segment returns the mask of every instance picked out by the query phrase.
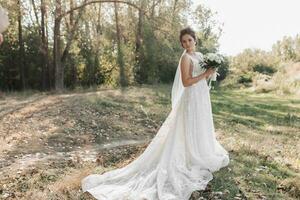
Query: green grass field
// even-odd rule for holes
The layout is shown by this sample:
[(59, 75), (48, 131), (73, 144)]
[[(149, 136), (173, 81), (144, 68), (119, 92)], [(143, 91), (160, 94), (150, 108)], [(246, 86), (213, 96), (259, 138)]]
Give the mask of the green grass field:
[[(240, 198), (259, 199), (295, 199), (300, 198), (300, 178), (299, 174), (300, 166), (300, 100), (295, 96), (279, 96), (271, 93), (265, 94), (257, 94), (243, 90), (221, 90), (212, 90), (211, 95), (212, 105), (215, 125), (218, 137), (221, 142), (230, 153), (231, 159), (231, 163), (227, 168), (215, 173), (215, 178), (212, 182), (212, 191), (223, 194), (222, 198), (228, 199), (232, 199), (241, 193)], [(161, 89), (156, 103), (169, 105), (168, 98), (169, 87), (165, 89)]]
[[(146, 148), (147, 144), (156, 133), (170, 111), (170, 85), (157, 85), (155, 86), (129, 87), (124, 90), (116, 89), (97, 89), (68, 92), (62, 94), (22, 93), (6, 94), (0, 101), (0, 133), (2, 138), (0, 148), (1, 155), (0, 164), (0, 197), (4, 199), (92, 199), (88, 194), (82, 194), (80, 187), (80, 180), (89, 173), (100, 173), (125, 165), (131, 161)], [(300, 199), (300, 100), (295, 96), (280, 96), (273, 94), (257, 94), (242, 90), (225, 90), (221, 88), (211, 91), (211, 96), (216, 134), (221, 144), (229, 151), (231, 161), (228, 167), (222, 169), (214, 174), (214, 178), (210, 183), (205, 191), (196, 191), (191, 199), (221, 199)], [(109, 149), (102, 147), (108, 143), (112, 145)]]

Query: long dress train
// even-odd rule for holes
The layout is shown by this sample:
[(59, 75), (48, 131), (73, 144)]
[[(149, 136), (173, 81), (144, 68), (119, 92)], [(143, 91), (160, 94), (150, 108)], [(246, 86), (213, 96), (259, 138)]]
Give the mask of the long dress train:
[[(213, 121), (209, 89), (206, 80), (203, 79), (193, 85), (183, 89), (182, 93), (166, 119), (155, 136), (142, 154), (126, 166), (122, 168), (117, 169), (101, 174), (93, 174), (86, 177), (82, 180), (82, 189), (93, 195), (96, 199), (103, 200), (188, 200), (194, 190), (204, 190), (209, 181), (213, 179), (212, 172), (216, 171), (223, 167), (227, 166), (229, 162), (229, 157), (228, 153), (220, 144), (216, 139)], [(193, 68), (193, 77), (204, 72), (199, 63), (203, 57), (199, 51), (196, 58), (189, 55)]]

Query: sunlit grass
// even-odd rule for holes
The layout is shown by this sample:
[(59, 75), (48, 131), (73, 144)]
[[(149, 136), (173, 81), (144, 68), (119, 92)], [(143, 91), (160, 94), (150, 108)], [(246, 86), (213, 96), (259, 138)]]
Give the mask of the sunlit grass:
[[(281, 96), (273, 94), (257, 94), (244, 90), (220, 90), (211, 90), (211, 97), (215, 126), (222, 144), (231, 152), (231, 162), (229, 166), (230, 172), (227, 168), (216, 173), (216, 177), (212, 182), (215, 191), (230, 191), (225, 197), (230, 200), (241, 192), (247, 197), (251, 199), (292, 199), (300, 197), (297, 192), (299, 183), (294, 181), (299, 177), (300, 164), (299, 164), (300, 118), (300, 101), (294, 96)], [(169, 97), (170, 87), (164, 87), (159, 89), (155, 88), (157, 94), (154, 101), (156, 105), (151, 106), (156, 107), (162, 105), (166, 105), (167, 109), (160, 110), (161, 119), (166, 118), (170, 104)], [(292, 186), (285, 185), (285, 182), (289, 182)]]
[[(223, 198), (231, 199), (242, 193), (241, 198), (260, 199), (289, 199), (298, 198), (298, 194), (292, 188), (297, 188), (298, 182), (294, 181), (298, 174), (300, 169), (298, 156), (300, 151), (298, 144), (300, 125), (299, 121), (300, 117), (300, 103), (294, 96), (279, 96), (272, 94), (257, 94), (241, 90), (212, 90), (211, 95), (215, 126), (222, 144), (231, 152), (231, 162), (228, 169), (224, 169), (216, 173), (215, 178), (212, 182), (213, 191), (223, 191)], [(128, 109), (131, 107), (130, 98), (142, 100), (135, 102), (140, 106), (142, 105), (148, 116), (157, 122), (159, 118), (161, 123), (166, 117), (170, 110), (170, 85), (163, 85), (161, 86), (147, 86), (140, 88), (134, 88), (124, 95), (122, 100), (111, 98), (115, 102), (125, 103)], [(284, 181), (291, 183), (292, 186), (287, 186)]]
[[(225, 90), (221, 88), (217, 90), (211, 90), (211, 96), (214, 122), (218, 139), (229, 152), (231, 160), (229, 166), (214, 173), (214, 179), (210, 182), (208, 190), (200, 193), (208, 199), (214, 199), (218, 194), (220, 199), (300, 199), (300, 179), (299, 175), (300, 167), (300, 149), (299, 145), (300, 137), (300, 100), (292, 95), (279, 96), (274, 94), (257, 94), (244, 90)], [(35, 94), (34, 98), (25, 95), (11, 94), (1, 101), (4, 109), (15, 109), (8, 104), (9, 99), (14, 100), (18, 112), (13, 114), (15, 118), (24, 120), (28, 116), (33, 119), (37, 127), (48, 127), (47, 138), (48, 145), (54, 145), (59, 142), (68, 147), (80, 146), (84, 149), (84, 144), (97, 145), (110, 141), (130, 138), (143, 139), (153, 137), (171, 110), (171, 85), (145, 85), (138, 87), (129, 87), (124, 89), (102, 88), (93, 88), (87, 91), (81, 90), (59, 94)], [(101, 173), (124, 165), (134, 158), (122, 157), (121, 161), (114, 153), (107, 152), (106, 167), (101, 167), (95, 163), (79, 161), (78, 162), (56, 161), (46, 171), (41, 169), (32, 174), (28, 172), (21, 181), (13, 183), (14, 189), (24, 193), (24, 199), (31, 197), (38, 199), (94, 199), (86, 194), (82, 194), (80, 187), (80, 180), (89, 173)], [(19, 151), (26, 147), (26, 143), (17, 147)], [(133, 157), (139, 153), (134, 150), (129, 151)], [(38, 144), (33, 151), (38, 152), (38, 148)], [(27, 135), (32, 132), (25, 130)], [(43, 106), (48, 105), (48, 110)], [(67, 149), (72, 152), (72, 147)], [(147, 147), (142, 145), (142, 149)], [(33, 142), (29, 140), (29, 144)]]

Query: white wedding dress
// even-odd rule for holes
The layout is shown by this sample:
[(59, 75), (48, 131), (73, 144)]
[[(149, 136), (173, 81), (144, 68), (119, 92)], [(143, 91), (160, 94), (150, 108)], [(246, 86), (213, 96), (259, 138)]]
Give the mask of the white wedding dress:
[[(213, 179), (212, 172), (216, 171), (223, 167), (227, 166), (229, 162), (228, 152), (216, 140), (211, 107), (210, 94), (210, 90), (205, 79), (203, 79), (191, 86), (183, 88), (181, 79), (180, 64), (178, 66), (172, 90), (172, 109), (167, 118), (157, 133), (143, 153), (127, 166), (107, 172), (103, 174), (93, 174), (86, 177), (82, 180), (82, 188), (84, 192), (87, 191), (97, 199), (102, 200), (188, 200), (194, 190), (204, 190), (209, 181)], [(193, 57), (185, 52), (181, 55), (187, 54), (190, 58), (193, 66), (193, 76), (199, 75), (205, 71), (199, 64), (203, 56), (200, 52), (196, 52), (197, 57)]]

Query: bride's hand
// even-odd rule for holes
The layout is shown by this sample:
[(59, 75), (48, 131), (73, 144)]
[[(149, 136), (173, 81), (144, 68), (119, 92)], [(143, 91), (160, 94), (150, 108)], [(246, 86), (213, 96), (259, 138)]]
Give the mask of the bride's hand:
[(205, 71), (206, 77), (207, 78), (211, 75), (217, 70), (213, 68), (209, 68)]

